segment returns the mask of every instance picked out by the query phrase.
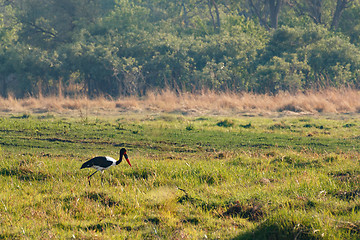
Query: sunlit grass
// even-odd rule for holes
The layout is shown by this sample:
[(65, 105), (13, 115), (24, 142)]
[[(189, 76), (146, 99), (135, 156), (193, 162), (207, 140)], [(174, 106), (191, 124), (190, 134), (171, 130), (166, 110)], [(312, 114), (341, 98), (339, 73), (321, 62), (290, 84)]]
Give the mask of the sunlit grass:
[[(360, 121), (356, 118), (333, 119), (302, 117), (276, 118), (200, 117), (191, 117), (169, 114), (144, 115), (140, 114), (103, 118), (66, 118), (53, 116), (29, 114), (0, 118), (1, 138), (0, 185), (2, 189), (0, 199), (0, 238), (5, 239), (125, 239), (217, 239), (358, 239), (360, 230), (360, 187), (359, 149)], [(87, 178), (93, 169), (80, 169), (82, 162), (97, 155), (108, 155), (117, 159), (120, 147), (126, 147), (133, 167), (123, 164), (93, 176), (89, 186)]]

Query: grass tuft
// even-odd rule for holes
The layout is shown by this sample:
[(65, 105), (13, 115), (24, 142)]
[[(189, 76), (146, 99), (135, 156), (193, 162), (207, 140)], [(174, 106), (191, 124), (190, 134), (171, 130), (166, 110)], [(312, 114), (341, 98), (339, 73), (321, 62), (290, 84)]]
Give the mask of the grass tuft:
[(247, 219), (250, 221), (258, 221), (262, 219), (264, 217), (265, 213), (264, 206), (260, 203), (256, 201), (252, 201), (249, 203), (242, 204), (239, 202), (237, 202), (228, 207), (228, 208), (222, 215), (224, 216), (239, 217)]

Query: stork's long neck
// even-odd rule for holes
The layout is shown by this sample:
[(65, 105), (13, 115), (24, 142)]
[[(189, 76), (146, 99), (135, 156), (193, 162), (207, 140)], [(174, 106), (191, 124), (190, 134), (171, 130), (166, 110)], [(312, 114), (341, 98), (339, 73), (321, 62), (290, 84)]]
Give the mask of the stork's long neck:
[(124, 155), (120, 154), (120, 157), (118, 161), (116, 161), (116, 165), (120, 164), (122, 161), (123, 156)]

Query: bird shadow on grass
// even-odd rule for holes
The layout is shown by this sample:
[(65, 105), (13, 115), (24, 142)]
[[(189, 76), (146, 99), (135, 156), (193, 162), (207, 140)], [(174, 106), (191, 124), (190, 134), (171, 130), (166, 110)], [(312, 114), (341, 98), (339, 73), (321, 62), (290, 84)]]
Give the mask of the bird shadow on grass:
[(67, 230), (72, 230), (76, 229), (86, 231), (88, 231), (103, 232), (107, 229), (119, 229), (129, 231), (133, 230), (134, 229), (130, 226), (122, 226), (122, 225), (109, 222), (103, 222), (101, 223), (96, 223), (90, 224), (86, 226), (81, 226), (79, 225), (75, 226), (70, 224), (62, 223), (57, 223), (55, 226), (60, 229)]
[[(80, 198), (88, 199), (95, 202), (99, 203), (104, 206), (108, 207), (112, 207), (121, 205), (121, 202), (116, 200), (107, 194), (105, 193), (100, 192), (96, 192), (90, 191), (91, 192), (86, 192), (83, 194), (82, 194)], [(63, 202), (68, 204), (74, 201), (78, 201), (78, 197), (70, 196), (63, 198)]]
[(105, 193), (89, 192), (84, 192), (86, 193), (82, 196), (94, 201), (99, 202), (103, 205), (106, 206), (111, 207), (120, 205), (120, 202), (115, 200), (110, 196)]

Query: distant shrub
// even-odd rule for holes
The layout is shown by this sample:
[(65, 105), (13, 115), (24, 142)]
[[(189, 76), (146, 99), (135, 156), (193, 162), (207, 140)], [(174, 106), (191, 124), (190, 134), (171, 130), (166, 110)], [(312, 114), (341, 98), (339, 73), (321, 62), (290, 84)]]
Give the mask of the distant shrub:
[(190, 131), (195, 129), (195, 127), (191, 124), (190, 124), (186, 126), (186, 130)]
[(16, 116), (15, 115), (11, 116), (11, 118), (18, 119), (26, 119), (31, 117), (31, 115), (27, 113), (24, 113), (24, 114)]
[(245, 128), (251, 128), (252, 127), (251, 123), (247, 123), (249, 124), (243, 124), (245, 125), (240, 124), (240, 127)]
[(287, 125), (283, 122), (279, 123), (276, 123), (268, 128), (272, 130), (279, 129), (290, 129), (290, 126)]
[(228, 119), (224, 119), (226, 120), (223, 120), (217, 123), (217, 126), (224, 127), (230, 127), (234, 126), (234, 121)]

